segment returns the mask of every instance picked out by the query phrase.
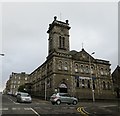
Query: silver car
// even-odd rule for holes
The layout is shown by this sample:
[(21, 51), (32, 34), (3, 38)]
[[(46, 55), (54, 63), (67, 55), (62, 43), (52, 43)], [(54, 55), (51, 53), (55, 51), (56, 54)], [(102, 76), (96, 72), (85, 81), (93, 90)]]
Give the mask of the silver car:
[(31, 96), (27, 93), (22, 92), (18, 92), (17, 95), (16, 99), (17, 97), (17, 102), (27, 102), (31, 103), (32, 101), (32, 100)]
[(72, 96), (71, 96), (67, 93), (56, 93), (52, 95), (50, 99), (51, 102), (54, 106), (54, 104), (61, 105), (59, 104), (64, 103), (76, 105), (78, 103), (78, 99)]

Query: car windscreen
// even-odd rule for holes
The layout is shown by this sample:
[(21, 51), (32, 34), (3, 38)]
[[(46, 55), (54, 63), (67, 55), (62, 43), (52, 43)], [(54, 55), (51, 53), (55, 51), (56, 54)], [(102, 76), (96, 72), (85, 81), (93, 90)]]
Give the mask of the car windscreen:
[(30, 95), (26, 93), (22, 93), (21, 96), (26, 97), (30, 96)]

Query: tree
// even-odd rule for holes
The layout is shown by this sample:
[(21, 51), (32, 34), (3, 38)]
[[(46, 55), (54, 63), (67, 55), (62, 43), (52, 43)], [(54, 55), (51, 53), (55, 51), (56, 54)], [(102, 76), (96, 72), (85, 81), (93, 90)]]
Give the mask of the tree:
[(26, 84), (19, 86), (18, 91), (21, 92), (26, 92), (25, 85)]

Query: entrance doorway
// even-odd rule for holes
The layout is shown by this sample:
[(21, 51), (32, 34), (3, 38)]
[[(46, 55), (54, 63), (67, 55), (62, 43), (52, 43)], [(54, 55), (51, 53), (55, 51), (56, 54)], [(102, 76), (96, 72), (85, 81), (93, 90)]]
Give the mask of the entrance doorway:
[(62, 93), (67, 93), (68, 92), (67, 85), (65, 83), (61, 83), (59, 87), (59, 92)]
[(59, 92), (62, 93), (67, 93), (67, 88), (59, 88)]

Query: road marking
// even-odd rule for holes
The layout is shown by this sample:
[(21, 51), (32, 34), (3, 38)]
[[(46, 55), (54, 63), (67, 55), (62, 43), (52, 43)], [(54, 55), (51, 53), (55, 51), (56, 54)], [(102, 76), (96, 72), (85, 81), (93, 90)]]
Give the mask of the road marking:
[(10, 98), (9, 97), (7, 98), (15, 104), (21, 104), (14, 101)]
[(78, 107), (77, 110), (79, 112), (85, 116), (89, 116), (89, 113), (85, 111), (83, 107)]
[(17, 103), (10, 98), (9, 97), (7, 98), (15, 104), (19, 104)]
[(4, 111), (8, 110), (8, 108), (0, 108), (0, 111)]
[(18, 108), (12, 108), (12, 110), (16, 110)]
[(82, 111), (88, 115), (90, 114), (86, 111), (85, 110), (82, 106)]
[(108, 105), (104, 106), (100, 106), (104, 108), (105, 107), (114, 107), (118, 105)]
[(24, 110), (31, 110), (31, 108), (24, 108)]
[(38, 116), (40, 116), (33, 108), (29, 108)]
[(21, 110), (21, 108), (14, 108), (13, 106), (12, 110)]
[[(10, 108), (15, 111), (16, 110), (21, 110), (22, 109), (27, 110), (31, 110), (31, 108), (27, 107), (25, 108), (21, 108), (17, 107), (19, 108), (12, 107), (14, 108)], [(9, 108), (0, 108), (0, 111), (4, 111), (9, 110)], [(32, 110), (32, 111), (33, 111), (34, 110)]]

